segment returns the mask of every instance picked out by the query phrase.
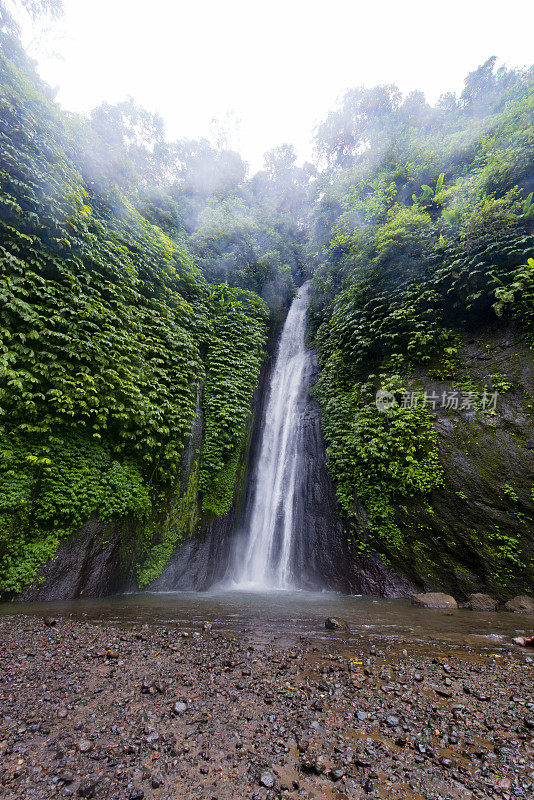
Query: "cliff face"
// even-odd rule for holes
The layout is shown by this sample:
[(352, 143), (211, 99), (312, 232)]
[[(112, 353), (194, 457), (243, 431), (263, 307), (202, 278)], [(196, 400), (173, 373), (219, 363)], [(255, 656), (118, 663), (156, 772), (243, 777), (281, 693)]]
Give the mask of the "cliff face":
[[(191, 488), (202, 442), (203, 420), (199, 402), (190, 438), (184, 452), (182, 474), (178, 476), (174, 493), (169, 496), (167, 511), (153, 519), (144, 527), (127, 520), (118, 520), (108, 525), (101, 524), (94, 516), (77, 533), (62, 542), (54, 557), (43, 566), (33, 584), (21, 594), (19, 599), (27, 601), (97, 597), (125, 590), (134, 591), (140, 588), (139, 575), (151, 575), (151, 560), (159, 574), (142, 586), (150, 591), (203, 590), (224, 578), (231, 564), (235, 547), (250, 515), (255, 485), (255, 468), (260, 448), (264, 414), (269, 385), (271, 362), (270, 358), (264, 363), (254, 399), (238, 473), (233, 506), (229, 513), (220, 517), (203, 518), (196, 484)], [(345, 536), (332, 482), (327, 469), (319, 403), (307, 396), (300, 445), (304, 478), (296, 500), (295, 523), (303, 532), (301, 549), (295, 554), (295, 568), (305, 577), (304, 586), (311, 589), (374, 594), (384, 596), (402, 596), (410, 593), (412, 587), (406, 579), (397, 575), (376, 557), (359, 558), (352, 553)], [(317, 367), (315, 353), (310, 353), (307, 381), (310, 386), (316, 381)], [(148, 530), (153, 537), (148, 557), (142, 546)]]
[[(25, 601), (43, 601), (81, 597), (100, 597), (121, 591), (185, 589), (201, 588), (212, 583), (226, 555), (225, 543), (241, 514), (255, 408), (260, 399), (254, 401), (241, 456), (232, 509), (222, 517), (203, 517), (197, 479), (199, 458), (205, 428), (198, 390), (197, 408), (190, 435), (184, 449), (181, 472), (177, 475), (174, 488), (168, 494), (164, 509), (144, 524), (128, 519), (117, 519), (111, 523), (103, 525), (95, 514), (75, 533), (62, 541), (53, 557), (39, 571), (34, 581), (16, 598)], [(262, 380), (255, 396), (261, 397)]]
[(21, 593), (17, 599), (23, 601), (46, 601), (64, 599), (73, 599), (81, 596), (92, 597), (100, 597), (118, 591), (123, 583), (122, 572), (121, 546), (128, 527), (126, 521), (120, 521), (111, 526), (100, 523), (96, 517), (92, 517), (82, 527), (80, 531), (64, 540), (53, 557), (40, 570), (34, 582)]
[[(301, 550), (296, 554), (307, 588), (389, 596), (408, 596), (416, 587), (442, 589), (461, 597), (483, 589), (502, 597), (534, 587), (534, 418), (533, 414), (534, 368), (530, 347), (517, 329), (487, 330), (465, 340), (461, 353), (463, 371), (458, 383), (433, 380), (421, 370), (413, 379), (412, 388), (437, 397), (434, 422), (438, 435), (439, 458), (443, 468), (443, 486), (431, 493), (430, 502), (406, 504), (396, 509), (396, 521), (410, 543), (410, 558), (387, 566), (378, 555), (360, 556), (348, 542), (327, 465), (319, 404), (309, 395), (306, 404), (301, 444), (304, 479), (296, 504), (295, 521), (305, 533)], [(144, 527), (125, 519), (104, 526), (93, 515), (76, 534), (62, 542), (55, 556), (40, 570), (35, 582), (20, 595), (21, 600), (45, 600), (103, 596), (112, 592), (139, 589), (139, 574), (151, 575), (150, 552), (155, 553), (157, 574), (143, 585), (152, 591), (205, 589), (226, 576), (234, 546), (250, 512), (270, 373), (270, 360), (264, 363), (254, 399), (241, 458), (232, 511), (221, 517), (202, 518), (195, 476), (204, 428), (200, 404), (184, 454), (182, 470), (165, 512)], [(495, 409), (443, 407), (441, 398), (457, 392), (460, 400), (483, 393), (483, 386), (497, 393)], [(307, 380), (313, 385), (317, 374), (316, 358), (312, 353)], [(365, 525), (366, 511), (362, 504), (358, 510), (361, 525)], [(148, 533), (152, 538), (148, 549), (142, 545)]]
[[(463, 365), (463, 380), (437, 383), (421, 371), (413, 384), (438, 397), (435, 425), (438, 433), (439, 458), (444, 470), (443, 486), (432, 493), (430, 504), (413, 505), (397, 509), (397, 524), (412, 537), (412, 558), (400, 567), (414, 582), (427, 588), (440, 588), (460, 596), (483, 589), (502, 597), (534, 589), (534, 367), (531, 350), (524, 336), (515, 328), (481, 330), (475, 338), (465, 338), (461, 354)], [(441, 397), (457, 391), (460, 398), (483, 394), (484, 387), (489, 387), (487, 410), (442, 408)], [(492, 408), (492, 395), (496, 392), (496, 408)]]
[(257, 455), (260, 441), (261, 425), (270, 377), (271, 359), (269, 358), (263, 363), (257, 388), (255, 392), (243, 450), (240, 459), (233, 504), (229, 513), (219, 517), (211, 517), (203, 519), (196, 534), (192, 536), (175, 548), (160, 576), (150, 583), (147, 588), (152, 591), (193, 590), (201, 590), (207, 588), (223, 578), (227, 571), (231, 557), (233, 540), (245, 518), (251, 497), (251, 483), (250, 478)]

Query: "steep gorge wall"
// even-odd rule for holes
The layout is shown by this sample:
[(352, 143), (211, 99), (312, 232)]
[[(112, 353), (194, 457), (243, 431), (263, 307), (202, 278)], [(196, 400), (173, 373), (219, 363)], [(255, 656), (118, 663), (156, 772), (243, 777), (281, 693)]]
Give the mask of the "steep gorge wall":
[[(534, 589), (534, 362), (527, 338), (520, 328), (496, 326), (479, 331), (476, 337), (466, 334), (460, 353), (469, 382), (437, 381), (420, 369), (410, 388), (424, 387), (427, 394), (438, 398), (434, 423), (438, 436), (437, 442), (440, 462), (443, 468), (443, 483), (432, 492), (428, 502), (408, 503), (396, 510), (396, 520), (408, 538), (410, 556), (398, 566), (420, 586), (448, 591), (462, 598), (474, 591), (487, 591), (502, 598)], [(488, 406), (485, 413), (478, 402), (468, 409), (443, 408), (441, 401), (444, 392), (449, 398), (456, 391), (461, 399), (472, 393), (480, 399), (486, 386), (489, 398), (496, 391), (496, 408)]]

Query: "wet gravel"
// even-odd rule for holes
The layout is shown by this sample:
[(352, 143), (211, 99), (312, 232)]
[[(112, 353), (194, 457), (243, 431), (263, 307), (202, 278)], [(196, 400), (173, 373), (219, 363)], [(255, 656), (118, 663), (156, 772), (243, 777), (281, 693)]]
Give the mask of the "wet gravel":
[(473, 648), (331, 631), (325, 636), (259, 641), (251, 630), (235, 631), (209, 624), (194, 631), (152, 626), (117, 628), (69, 619), (47, 620), (19, 615), (0, 618), (0, 800), (49, 800), (60, 797), (130, 800), (321, 798), (365, 798), (457, 800), (472, 798), (528, 798), (534, 794), (534, 653), (502, 645)]

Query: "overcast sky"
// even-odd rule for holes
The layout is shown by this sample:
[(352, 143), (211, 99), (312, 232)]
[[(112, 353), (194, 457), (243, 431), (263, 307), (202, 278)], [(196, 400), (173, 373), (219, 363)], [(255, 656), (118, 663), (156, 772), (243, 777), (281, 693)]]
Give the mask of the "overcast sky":
[(149, 0), (64, 0), (66, 13), (61, 25), (63, 35), (53, 44), (60, 58), (38, 54), (40, 74), (59, 90), (57, 99), (65, 108), (84, 113), (104, 101), (114, 103), (129, 95), (150, 110), (159, 111), (165, 121), (168, 138), (211, 136), (213, 118), (231, 117), (239, 121), (239, 136), (232, 139), (255, 170), (261, 166), (264, 151), (286, 141), (294, 144), (301, 159), (310, 156), (312, 130), (348, 87), (396, 82), (403, 92), (421, 88), (432, 102), (445, 90), (461, 91), (463, 76), (494, 54), (511, 65), (524, 65), (533, 62), (533, 3), (519, 0), (491, 4), (488, 0), (405, 0), (372, 2), (275, 0), (263, 4), (252, 0)]

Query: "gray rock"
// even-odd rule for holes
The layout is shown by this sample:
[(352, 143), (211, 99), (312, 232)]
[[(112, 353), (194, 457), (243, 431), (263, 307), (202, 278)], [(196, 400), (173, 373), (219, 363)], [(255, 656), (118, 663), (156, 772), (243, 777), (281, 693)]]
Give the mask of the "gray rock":
[(184, 714), (187, 710), (187, 704), (183, 702), (179, 701), (173, 704), (172, 710), (175, 715), (180, 716)]
[(427, 592), (429, 593), (424, 593), (412, 595), (411, 602), (414, 605), (425, 608), (450, 609), (455, 609), (458, 607), (457, 602), (452, 596), (439, 592)]
[(480, 593), (474, 593), (469, 595), (467, 607), (471, 610), (476, 611), (497, 611), (498, 602), (488, 594)]
[(520, 595), (509, 600), (505, 605), (506, 611), (517, 613), (521, 613), (534, 614), (534, 598), (526, 595)]
[(332, 630), (343, 630), (349, 633), (349, 625), (344, 619), (336, 617), (329, 617), (325, 622), (325, 628)]
[(261, 774), (260, 781), (261, 785), (268, 789), (273, 788), (274, 784), (274, 776), (270, 771), (266, 771)]
[(513, 638), (513, 641), (516, 645), (524, 647), (529, 647), (534, 648), (534, 636), (529, 637), (517, 637)]

